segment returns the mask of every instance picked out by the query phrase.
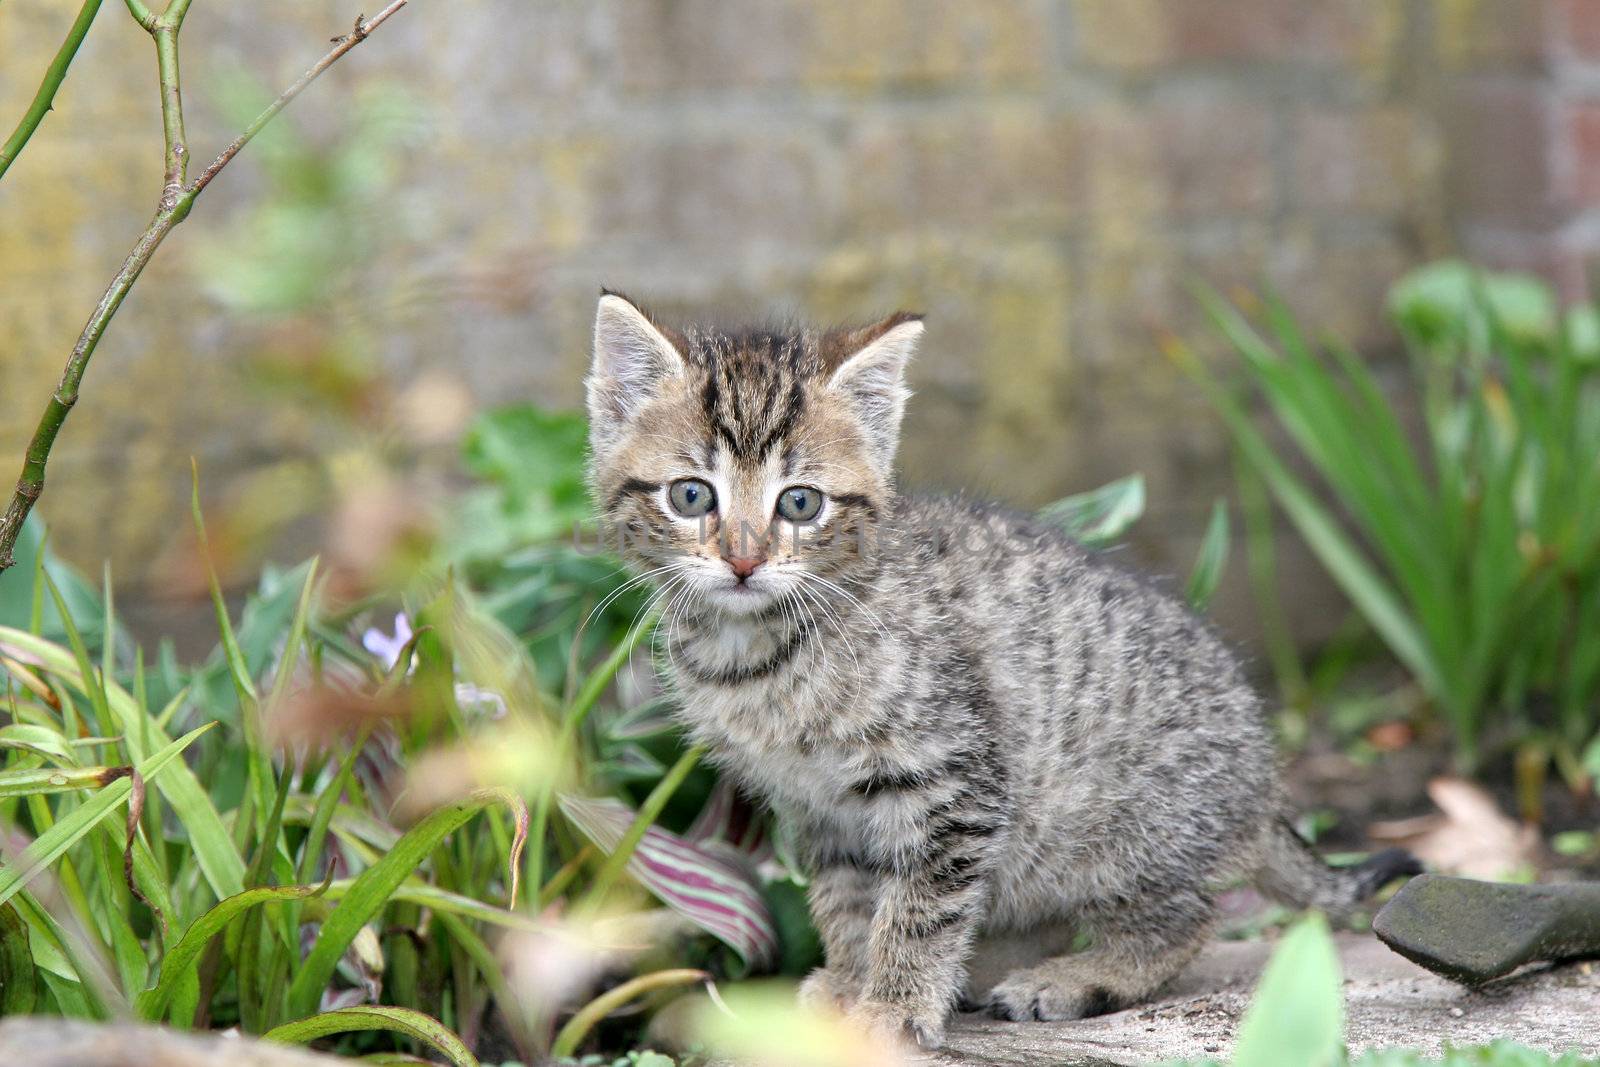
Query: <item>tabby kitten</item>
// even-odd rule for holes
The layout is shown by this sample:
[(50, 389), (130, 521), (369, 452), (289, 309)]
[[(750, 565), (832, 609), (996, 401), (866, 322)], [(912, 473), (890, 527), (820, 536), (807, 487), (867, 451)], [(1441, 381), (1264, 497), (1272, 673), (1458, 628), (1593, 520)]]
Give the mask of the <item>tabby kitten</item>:
[[(951, 1009), (965, 996), (1010, 1019), (1073, 1019), (1130, 1005), (1155, 992), (1196, 953), (1213, 922), (1217, 886), (1243, 875), (1289, 903), (1345, 910), (1395, 875), (1417, 869), (1405, 853), (1387, 853), (1344, 873), (1326, 868), (1288, 827), (1263, 710), (1229, 651), (1182, 603), (1081, 548), (1049, 523), (985, 503), (897, 496), (891, 474), (905, 399), (904, 371), (924, 325), (906, 313), (857, 329), (672, 330), (618, 293), (599, 299), (589, 391), (592, 493), (627, 557), (661, 585), (665, 666), (690, 732), (740, 784), (794, 822), (811, 875), (810, 904), (828, 959), (801, 987), (804, 997), (839, 1004), (864, 1023), (938, 1047)], [(1058, 943), (1060, 954), (1012, 971), (987, 988), (966, 989), (968, 963), (980, 942)], [(1068, 954), (1057, 936), (1065, 923), (1089, 934), (1089, 948)]]

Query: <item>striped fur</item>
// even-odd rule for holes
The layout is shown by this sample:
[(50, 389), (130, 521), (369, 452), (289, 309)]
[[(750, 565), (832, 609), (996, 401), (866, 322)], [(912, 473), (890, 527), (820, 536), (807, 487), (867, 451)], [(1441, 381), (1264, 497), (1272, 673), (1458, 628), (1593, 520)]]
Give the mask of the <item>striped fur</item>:
[[(1261, 883), (1290, 901), (1346, 908), (1371, 881), (1336, 875), (1302, 850), (1284, 824), (1271, 740), (1257, 699), (1225, 646), (1177, 600), (1108, 564), (1033, 517), (971, 500), (896, 496), (889, 473), (904, 399), (903, 369), (922, 324), (901, 314), (864, 329), (826, 332), (776, 328), (738, 333), (667, 329), (621, 296), (602, 297), (589, 392), (593, 440), (592, 488), (630, 561), (656, 581), (664, 613), (657, 640), (686, 725), (729, 774), (796, 824), (813, 877), (810, 901), (829, 959), (803, 988), (808, 998), (837, 1001), (865, 1023), (938, 1046), (948, 1013), (964, 995), (1010, 1018), (1074, 1018), (1140, 1001), (1179, 970), (1207, 936), (1218, 885), (1281, 860)], [(1089, 948), (1020, 965), (984, 988), (966, 988), (967, 962), (989, 944), (1066, 946), (1062, 929), (1087, 933)], [(772, 516), (778, 492), (794, 483), (819, 487), (828, 497), (813, 526), (801, 531)], [(692, 522), (671, 512), (665, 487), (686, 476), (706, 480), (717, 492), (717, 512)], [(765, 561), (742, 587), (722, 557), (754, 551)]]

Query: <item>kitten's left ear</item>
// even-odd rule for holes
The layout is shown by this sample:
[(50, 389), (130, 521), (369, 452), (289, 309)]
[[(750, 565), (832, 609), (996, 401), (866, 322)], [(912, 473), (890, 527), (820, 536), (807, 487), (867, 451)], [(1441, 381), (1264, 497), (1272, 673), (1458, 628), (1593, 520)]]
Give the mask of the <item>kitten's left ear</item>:
[(842, 397), (853, 410), (866, 436), (871, 460), (886, 478), (891, 470), (905, 404), (911, 393), (904, 384), (904, 370), (924, 330), (921, 314), (897, 312), (880, 322), (867, 327), (830, 333), (823, 339), (822, 354), (825, 367), (831, 370), (826, 388)]
[(591, 446), (600, 453), (620, 435), (643, 404), (656, 395), (666, 380), (686, 374), (686, 364), (682, 353), (687, 344), (681, 335), (659, 324), (625, 296), (603, 289), (596, 311), (593, 359), (587, 385)]

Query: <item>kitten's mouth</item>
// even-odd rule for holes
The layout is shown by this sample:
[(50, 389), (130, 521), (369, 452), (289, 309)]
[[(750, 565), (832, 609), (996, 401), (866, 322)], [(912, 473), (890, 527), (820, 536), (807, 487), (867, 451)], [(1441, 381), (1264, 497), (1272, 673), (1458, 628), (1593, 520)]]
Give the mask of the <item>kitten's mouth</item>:
[(707, 591), (707, 597), (718, 606), (739, 613), (748, 613), (763, 607), (772, 595), (769, 591), (755, 587), (747, 583), (733, 583)]

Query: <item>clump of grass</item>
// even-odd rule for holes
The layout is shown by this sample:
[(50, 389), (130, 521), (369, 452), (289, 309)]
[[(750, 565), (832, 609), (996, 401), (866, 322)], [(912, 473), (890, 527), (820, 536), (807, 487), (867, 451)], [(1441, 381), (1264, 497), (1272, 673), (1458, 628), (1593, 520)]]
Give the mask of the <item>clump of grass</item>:
[(1558, 314), (1550, 290), (1529, 277), (1480, 273), (1460, 263), (1444, 263), (1403, 279), (1391, 293), (1391, 310), (1412, 357), (1395, 399), (1367, 364), (1335, 340), (1315, 345), (1281, 302), (1240, 298), (1252, 315), (1208, 292), (1201, 299), (1256, 392), (1315, 474), (1308, 479), (1272, 447), (1237, 396), (1178, 339), (1169, 339), (1168, 350), (1195, 376), (1228, 428), (1240, 453), (1329, 573), (1451, 730), (1462, 767), (1477, 767), (1487, 745), (1518, 745), (1520, 766), (1555, 764), (1575, 785), (1584, 781), (1583, 752), (1600, 759), (1600, 568), (1600, 327), (1593, 306)]

